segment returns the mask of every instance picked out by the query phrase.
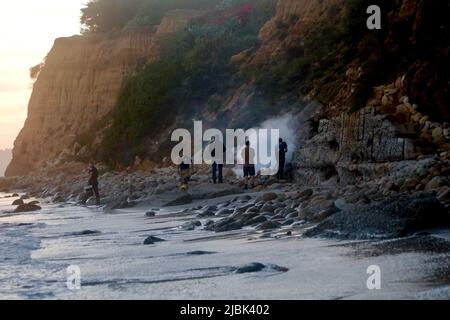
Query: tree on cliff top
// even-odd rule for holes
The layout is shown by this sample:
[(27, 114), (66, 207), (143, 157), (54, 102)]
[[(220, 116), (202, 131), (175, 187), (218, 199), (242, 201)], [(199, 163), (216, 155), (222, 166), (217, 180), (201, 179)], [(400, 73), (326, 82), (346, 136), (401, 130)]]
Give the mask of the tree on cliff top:
[(223, 1), (221, 0), (90, 0), (85, 7), (81, 9), (81, 25), (82, 33), (101, 32), (106, 32), (114, 30), (120, 30), (129, 25), (158, 25), (167, 11), (175, 9), (196, 9), (214, 7)]
[(131, 19), (135, 16), (137, 11), (143, 3), (143, 0), (92, 0), (87, 3), (85, 7), (81, 9), (81, 17), (80, 19), (83, 33), (94, 32), (107, 32), (116, 29), (120, 29)]

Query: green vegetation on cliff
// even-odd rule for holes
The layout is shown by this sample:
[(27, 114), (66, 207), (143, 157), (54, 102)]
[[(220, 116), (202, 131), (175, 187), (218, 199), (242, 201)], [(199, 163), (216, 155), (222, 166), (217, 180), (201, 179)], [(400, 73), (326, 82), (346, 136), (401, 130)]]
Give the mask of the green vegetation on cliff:
[[(446, 69), (449, 70), (449, 20), (446, 16), (449, 12), (449, 2), (427, 0), (417, 3), (413, 1), (371, 0), (349, 0), (344, 7), (329, 6), (326, 19), (306, 30), (302, 30), (302, 37), (294, 42), (292, 36), (297, 36), (291, 28), (296, 25), (296, 17), (292, 16), (292, 24), (277, 23), (278, 32), (280, 39), (291, 36), (285, 44), (281, 55), (264, 65), (246, 69), (247, 74), (254, 78), (259, 88), (274, 100), (290, 92), (298, 92), (308, 94), (326, 105), (333, 100), (346, 83), (346, 71), (351, 67), (360, 71), (361, 75), (354, 85), (352, 96), (344, 103), (354, 110), (364, 106), (373, 87), (389, 81), (394, 81), (399, 75), (406, 74), (410, 80), (407, 84), (409, 95), (422, 107), (422, 111), (437, 119), (442, 118), (450, 119), (450, 113), (445, 99), (449, 99)], [(376, 4), (382, 8), (382, 30), (368, 30), (366, 26), (366, 7)]]
[(191, 117), (196, 111), (196, 107), (203, 105), (210, 95), (224, 92), (230, 84), (230, 79), (237, 71), (230, 61), (232, 56), (258, 44), (258, 34), (261, 27), (275, 12), (276, 0), (263, 0), (243, 1), (235, 0), (233, 1), (223, 1), (219, 7), (205, 17), (191, 23), (184, 31), (168, 36), (164, 42), (160, 61), (149, 65), (126, 81), (121, 92), (116, 109), (112, 115), (112, 124), (107, 130), (99, 155), (102, 160), (111, 165), (123, 163), (131, 163), (136, 155), (157, 160), (166, 155), (161, 152), (152, 157), (144, 143), (147, 138), (154, 136), (166, 129), (178, 118)]
[(147, 26), (151, 26), (158, 25), (166, 13), (171, 10), (178, 9), (198, 9), (213, 8), (221, 2), (221, 0), (90, 0), (81, 11), (81, 22), (83, 33), (96, 32), (108, 32), (114, 30), (120, 30), (126, 27)]

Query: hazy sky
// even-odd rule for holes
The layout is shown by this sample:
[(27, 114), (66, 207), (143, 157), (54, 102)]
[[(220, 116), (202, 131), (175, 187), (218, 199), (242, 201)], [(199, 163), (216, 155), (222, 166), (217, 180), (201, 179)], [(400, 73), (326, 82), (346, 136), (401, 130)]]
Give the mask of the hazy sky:
[(0, 149), (12, 147), (15, 139), (22, 126), (27, 114), (27, 107), (31, 91), (31, 81), (29, 77), (29, 68), (41, 62), (51, 48), (55, 38), (79, 33), (79, 23), (80, 9), (87, 0), (18, 0), (6, 1), (2, 0), (0, 14)]

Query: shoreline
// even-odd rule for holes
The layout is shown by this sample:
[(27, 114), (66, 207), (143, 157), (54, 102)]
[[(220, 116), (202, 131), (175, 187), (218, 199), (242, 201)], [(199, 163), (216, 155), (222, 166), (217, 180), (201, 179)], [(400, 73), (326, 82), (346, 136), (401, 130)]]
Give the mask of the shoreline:
[[(195, 299), (294, 299), (450, 299), (450, 287), (446, 286), (450, 260), (450, 242), (437, 240), (438, 230), (430, 230), (430, 235), (416, 235), (406, 238), (367, 240), (362, 241), (307, 238), (302, 234), (313, 225), (302, 224), (294, 228), (288, 226), (278, 230), (256, 230), (251, 227), (221, 232), (204, 230), (209, 217), (200, 218), (191, 211), (191, 207), (219, 206), (223, 202), (234, 200), (232, 195), (217, 199), (199, 200), (189, 205), (161, 208), (151, 218), (145, 214), (151, 207), (119, 209), (112, 215), (104, 215), (99, 209), (77, 207), (66, 205), (45, 204), (40, 212), (26, 213), (12, 217), (0, 217), (0, 229), (8, 228), (15, 240), (10, 252), (23, 252), (22, 261), (29, 260), (26, 274), (17, 278), (23, 267), (12, 259), (2, 260), (1, 264), (12, 271), (4, 274), (2, 283), (10, 283), (9, 298), (16, 293), (19, 298), (38, 299)], [(373, 264), (380, 265), (383, 271), (383, 291), (366, 289), (367, 267)], [(65, 287), (66, 268), (71, 265), (80, 266), (82, 273), (81, 290), (71, 291)], [(184, 227), (197, 219), (202, 225), (192, 229)], [(148, 237), (158, 238), (163, 241), (143, 244)], [(8, 300), (8, 294), (0, 285), (0, 294)], [(450, 230), (440, 231), (450, 239)], [(5, 197), (0, 203), (5, 204)]]
[[(257, 177), (256, 189), (244, 191), (242, 178), (237, 177), (229, 167), (224, 169), (224, 184), (212, 184), (208, 167), (203, 166), (195, 169), (187, 190), (180, 190), (178, 173), (174, 167), (142, 171), (112, 173), (101, 167), (100, 190), (103, 213), (112, 214), (121, 209), (161, 208), (181, 206), (185, 206), (185, 211), (190, 212), (201, 218), (212, 218), (207, 228), (216, 232), (235, 230), (250, 226), (257, 230), (279, 230), (286, 226), (315, 225), (315, 229), (308, 232), (306, 236), (315, 237), (354, 239), (371, 239), (405, 237), (431, 228), (442, 227), (450, 227), (450, 188), (436, 182), (434, 189), (428, 186), (433, 184), (433, 178), (425, 189), (408, 189), (404, 186), (411, 184), (411, 179), (404, 182), (402, 187), (398, 187), (392, 180), (385, 178), (348, 185), (325, 183), (321, 185), (305, 185), (280, 181), (273, 177)], [(26, 192), (21, 198), (26, 205), (29, 198), (40, 198), (45, 204), (78, 205), (86, 184), (82, 169), (84, 165), (74, 163), (32, 176), (0, 179), (0, 191), (12, 190)], [(200, 207), (191, 205), (203, 200), (218, 204)], [(93, 206), (96, 200), (92, 198), (88, 201), (87, 206)], [(232, 197), (227, 201), (218, 202), (221, 197)], [(154, 214), (150, 209), (148, 215)]]

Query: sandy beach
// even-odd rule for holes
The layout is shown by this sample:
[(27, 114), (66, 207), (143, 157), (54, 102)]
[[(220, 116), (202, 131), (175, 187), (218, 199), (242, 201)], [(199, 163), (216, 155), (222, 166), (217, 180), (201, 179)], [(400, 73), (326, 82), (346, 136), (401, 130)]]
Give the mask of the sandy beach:
[[(0, 298), (6, 299), (239, 299), (446, 299), (450, 297), (449, 275), (450, 255), (444, 239), (450, 239), (448, 230), (433, 230), (431, 236), (413, 236), (408, 238), (379, 241), (343, 241), (303, 238), (302, 234), (308, 226), (288, 229), (293, 233), (289, 237), (283, 228), (273, 232), (256, 231), (251, 228), (219, 233), (206, 231), (201, 227), (186, 231), (182, 226), (196, 218), (191, 208), (227, 201), (234, 196), (198, 201), (189, 205), (159, 209), (154, 217), (147, 217), (145, 213), (154, 208), (137, 208), (118, 210), (113, 214), (105, 214), (101, 209), (80, 207), (69, 204), (44, 204), (42, 210), (36, 213), (11, 214), (3, 213), (10, 208), (11, 199), (2, 194), (0, 201), (0, 275)], [(369, 290), (366, 283), (369, 276), (366, 268), (375, 264), (381, 268), (381, 290)], [(69, 265), (80, 268), (81, 286), (80, 290), (68, 290), (67, 283)], [(165, 241), (147, 245), (143, 244), (149, 235)]]

